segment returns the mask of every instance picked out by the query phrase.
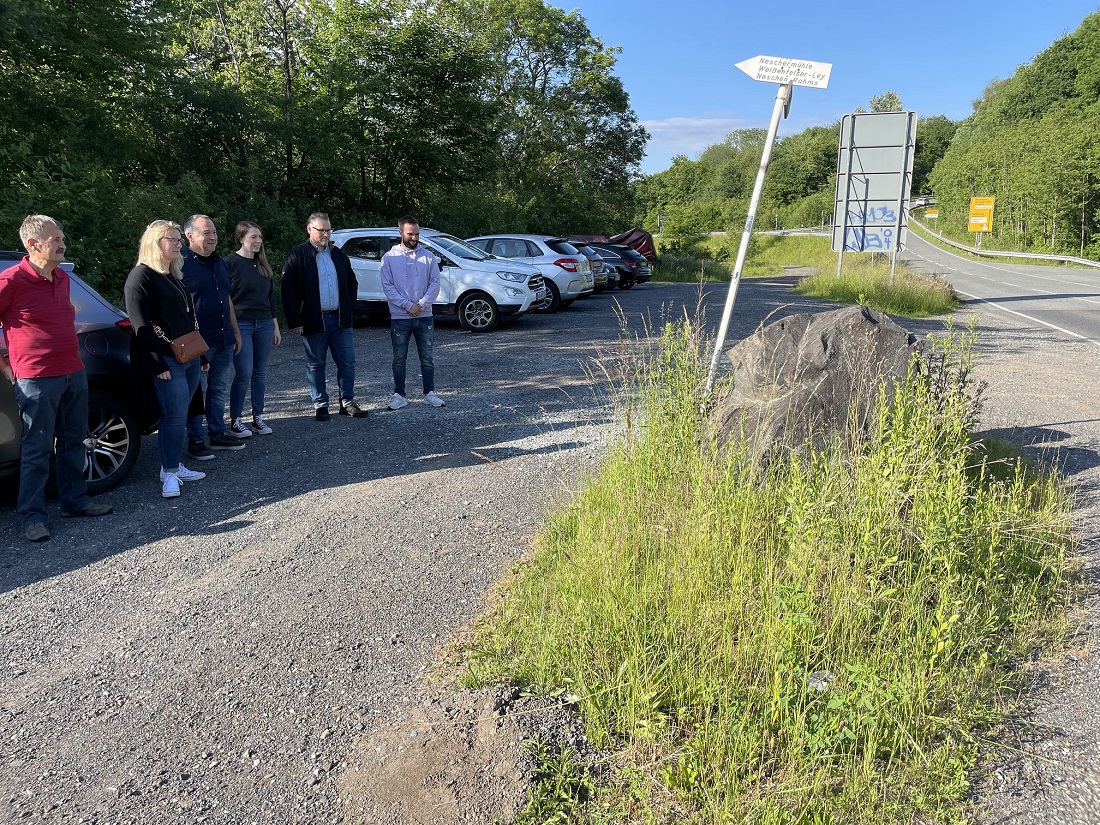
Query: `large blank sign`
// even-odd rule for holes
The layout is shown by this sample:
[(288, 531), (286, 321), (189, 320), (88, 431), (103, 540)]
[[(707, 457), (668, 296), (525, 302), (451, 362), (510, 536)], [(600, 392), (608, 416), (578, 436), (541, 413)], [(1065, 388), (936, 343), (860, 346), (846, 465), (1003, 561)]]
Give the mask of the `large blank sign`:
[(841, 126), (832, 245), (833, 251), (895, 251), (904, 243), (907, 226), (907, 213), (912, 177), (916, 128), (916, 112), (848, 114), (843, 117)]

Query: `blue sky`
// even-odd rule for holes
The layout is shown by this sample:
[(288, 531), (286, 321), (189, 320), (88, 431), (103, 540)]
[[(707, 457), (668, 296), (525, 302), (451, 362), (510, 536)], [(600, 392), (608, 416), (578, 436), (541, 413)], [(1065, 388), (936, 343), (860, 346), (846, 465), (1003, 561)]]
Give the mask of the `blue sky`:
[(577, 4), (550, 0), (566, 10), (579, 9), (591, 31), (607, 45), (622, 47), (616, 70), (630, 96), (633, 108), (652, 136), (641, 171), (648, 174), (667, 168), (676, 153), (696, 159), (701, 151), (738, 128), (767, 128), (778, 86), (751, 80), (734, 65), (757, 54), (833, 63), (828, 89), (795, 88), (790, 115), (780, 126), (779, 137), (798, 133), (810, 126), (830, 124), (857, 107), (867, 108), (871, 97), (890, 89), (899, 94), (904, 106), (923, 116), (942, 114), (954, 120), (965, 118), (990, 81), (1011, 76), (1019, 65), (1028, 62), (1062, 36), (1075, 30), (1087, 15), (1100, 10), (1100, 0), (958, 0), (950, 3), (934, 0), (877, 3), (828, 0), (754, 0), (581, 0)]

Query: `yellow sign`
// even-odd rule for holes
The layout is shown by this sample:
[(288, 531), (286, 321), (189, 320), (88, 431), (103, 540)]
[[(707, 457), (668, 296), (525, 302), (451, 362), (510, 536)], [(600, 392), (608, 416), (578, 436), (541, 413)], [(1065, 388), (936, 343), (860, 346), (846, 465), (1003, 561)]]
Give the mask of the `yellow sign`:
[(991, 228), (995, 197), (971, 197), (968, 227), (969, 231), (974, 232), (987, 231)]
[(924, 214), (925, 218), (930, 219), (937, 219), (939, 216), (939, 209), (927, 209)]

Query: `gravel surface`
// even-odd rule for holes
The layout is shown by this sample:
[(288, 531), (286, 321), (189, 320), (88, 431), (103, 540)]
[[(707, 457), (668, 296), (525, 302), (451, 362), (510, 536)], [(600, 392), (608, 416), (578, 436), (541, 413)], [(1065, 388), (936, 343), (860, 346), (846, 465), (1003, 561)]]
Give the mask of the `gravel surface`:
[[(598, 466), (614, 433), (614, 416), (588, 377), (595, 358), (614, 359), (624, 318), (635, 335), (696, 307), (699, 293), (693, 286), (652, 284), (578, 302), (561, 314), (525, 318), (490, 335), (469, 335), (452, 323), (437, 323), (436, 365), (443, 410), (416, 403), (395, 413), (381, 411), (389, 396), (389, 338), (384, 325), (356, 329), (359, 400), (372, 410), (368, 420), (313, 421), (305, 389), (303, 353), (293, 335), (274, 353), (269, 378), (271, 436), (253, 436), (246, 450), (192, 465), (209, 473), (173, 501), (160, 499), (155, 442), (147, 437), (135, 474), (105, 498), (117, 511), (102, 520), (61, 520), (51, 503), (53, 538), (42, 546), (26, 543), (17, 528), (12, 493), (4, 499), (10, 526), (0, 537), (0, 820), (116, 823), (387, 822), (355, 800), (347, 778), (369, 772), (378, 737), (422, 716), (440, 698), (421, 676), (447, 641), (481, 610), (488, 588), (525, 552), (545, 512), (560, 503)], [(983, 376), (990, 382), (987, 424), (1029, 442), (1037, 453), (1061, 452), (1068, 477), (1080, 487), (1084, 515), (1095, 509), (1099, 428), (1093, 400), (1100, 351), (1059, 341), (1000, 317), (981, 315)], [(1053, 664), (1036, 697), (1034, 717), (1014, 745), (1039, 755), (1003, 764), (991, 787), (987, 821), (1084, 822), (1100, 818), (1097, 787), (1095, 604), (1090, 604), (1070, 658)], [(730, 336), (742, 338), (764, 319), (826, 306), (791, 295), (789, 277), (743, 283)], [(711, 288), (704, 299), (712, 324), (718, 319), (725, 290)], [(457, 813), (455, 821), (490, 821), (481, 809)], [(942, 325), (928, 321), (905, 324), (919, 333)], [(1036, 814), (1048, 802), (1057, 817)]]

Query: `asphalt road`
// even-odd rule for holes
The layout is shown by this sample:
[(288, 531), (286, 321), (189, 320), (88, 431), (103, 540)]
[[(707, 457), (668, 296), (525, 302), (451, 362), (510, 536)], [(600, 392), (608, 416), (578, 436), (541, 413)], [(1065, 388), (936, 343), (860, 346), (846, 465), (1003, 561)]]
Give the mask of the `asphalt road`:
[(917, 229), (909, 228), (908, 247), (899, 257), (915, 270), (945, 274), (959, 294), (970, 302), (980, 302), (1027, 323), (1035, 324), (1061, 336), (1100, 345), (1100, 268), (1085, 268), (997, 263), (966, 258), (945, 251), (925, 240)]

